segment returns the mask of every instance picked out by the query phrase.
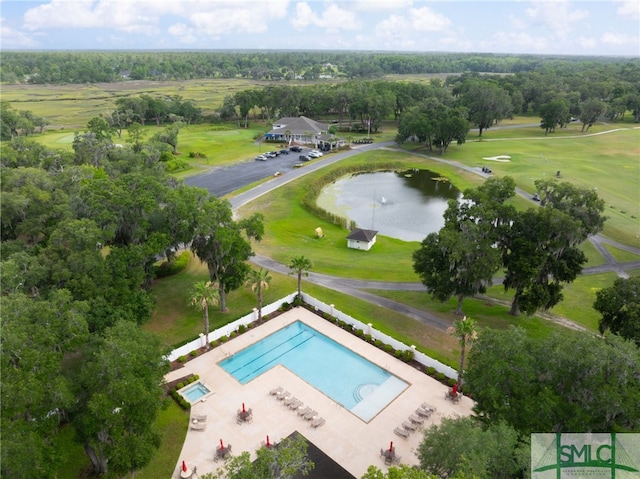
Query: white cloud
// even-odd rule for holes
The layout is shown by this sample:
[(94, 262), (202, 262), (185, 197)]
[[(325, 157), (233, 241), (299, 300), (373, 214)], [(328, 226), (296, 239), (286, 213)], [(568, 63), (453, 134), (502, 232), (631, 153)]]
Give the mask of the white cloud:
[(7, 25), (5, 18), (0, 18), (0, 43), (3, 47), (16, 48), (32, 48), (37, 46), (37, 42), (31, 37)]
[(623, 0), (619, 2), (620, 4), (617, 9), (617, 14), (628, 19), (635, 20), (640, 20), (640, 2), (637, 0)]
[(266, 30), (266, 22), (273, 18), (285, 18), (289, 0), (269, 0), (269, 2), (260, 2), (248, 0), (52, 0), (50, 2), (30, 9), (25, 12), (24, 19), (25, 28), (33, 31), (57, 28), (108, 28), (130, 33), (157, 34), (159, 29), (162, 18), (170, 16), (173, 21), (190, 20), (195, 27), (206, 32), (252, 31), (261, 32)]
[(410, 9), (409, 16), (413, 29), (417, 31), (442, 31), (451, 27), (451, 21), (445, 16), (433, 11), (433, 10), (428, 7), (423, 7), (421, 8), (414, 8)]
[(632, 36), (630, 35), (607, 32), (601, 36), (600, 41), (605, 44), (617, 46), (630, 45), (638, 45), (640, 40), (637, 36)]
[(348, 2), (341, 2), (357, 11), (374, 12), (392, 10), (396, 12), (400, 12), (404, 9), (411, 7), (415, 3), (411, 0), (356, 0)]
[(525, 32), (496, 32), (492, 37), (490, 44), (490, 50), (504, 52), (521, 52), (542, 53), (547, 52), (550, 45), (549, 39), (531, 35)]
[(170, 26), (167, 31), (170, 34), (177, 38), (178, 41), (184, 44), (191, 44), (196, 43), (197, 39), (193, 32), (193, 30), (186, 25), (182, 23), (178, 23)]
[(574, 24), (589, 17), (589, 11), (578, 9), (574, 9), (568, 1), (564, 0), (549, 1), (541, 0), (537, 0), (533, 2), (533, 7), (526, 9), (527, 15), (535, 21), (552, 30), (558, 38), (563, 38), (567, 36), (569, 32), (573, 31), (573, 24)]
[(314, 12), (307, 2), (298, 2), (296, 6), (294, 15), (290, 22), (293, 27), (301, 30), (311, 26), (316, 26), (325, 30), (326, 32), (333, 33), (344, 30), (357, 30), (361, 28), (361, 23), (353, 11), (346, 10), (333, 3), (326, 4), (324, 9), (321, 14)]

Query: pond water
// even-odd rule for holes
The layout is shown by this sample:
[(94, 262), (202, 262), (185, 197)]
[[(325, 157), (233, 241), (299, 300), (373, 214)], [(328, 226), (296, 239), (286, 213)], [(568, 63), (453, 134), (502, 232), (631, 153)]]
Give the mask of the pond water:
[(446, 179), (439, 174), (426, 170), (410, 170), (367, 173), (360, 173), (343, 177), (323, 189), (317, 201), (318, 205), (326, 210), (355, 221), (357, 228), (377, 230), (379, 234), (407, 241), (421, 241), (430, 233), (439, 231), (444, 225), (443, 215), (448, 206), (448, 200), (461, 200), (462, 193)]

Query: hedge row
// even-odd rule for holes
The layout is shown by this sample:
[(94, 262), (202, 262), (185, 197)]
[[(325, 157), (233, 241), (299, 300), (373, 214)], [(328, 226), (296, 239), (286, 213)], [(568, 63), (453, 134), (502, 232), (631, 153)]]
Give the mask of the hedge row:
[(173, 388), (169, 391), (169, 395), (175, 400), (177, 404), (185, 410), (190, 410), (191, 404), (177, 391), (184, 387), (200, 379), (199, 375), (195, 374), (185, 378), (182, 382), (180, 382)]

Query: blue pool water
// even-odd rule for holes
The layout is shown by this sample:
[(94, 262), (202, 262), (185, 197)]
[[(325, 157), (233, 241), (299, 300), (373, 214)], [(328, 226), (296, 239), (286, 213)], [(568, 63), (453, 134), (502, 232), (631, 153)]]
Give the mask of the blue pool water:
[(210, 390), (200, 382), (197, 382), (192, 385), (181, 391), (182, 395), (190, 402), (193, 403), (197, 401), (210, 392)]
[(367, 422), (407, 387), (407, 383), (303, 323), (298, 321), (281, 329), (230, 357), (220, 362), (220, 366), (241, 383), (245, 384), (263, 373), (280, 364)]

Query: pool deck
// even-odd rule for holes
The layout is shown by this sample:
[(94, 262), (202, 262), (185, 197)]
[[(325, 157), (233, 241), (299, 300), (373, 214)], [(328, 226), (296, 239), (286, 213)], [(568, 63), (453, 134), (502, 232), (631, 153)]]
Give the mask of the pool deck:
[[(197, 466), (198, 474), (213, 472), (224, 463), (214, 461), (215, 446), (223, 439), (225, 446), (231, 443), (233, 455), (247, 450), (255, 459), (255, 453), (268, 434), (271, 441), (279, 441), (297, 430), (333, 459), (357, 478), (362, 476), (370, 464), (386, 470), (380, 451), (392, 441), (403, 464), (413, 465), (419, 462), (415, 453), (422, 437), (421, 431), (411, 433), (407, 440), (392, 432), (412, 415), (416, 408), (425, 402), (436, 408), (436, 412), (425, 422), (425, 427), (439, 423), (443, 416), (466, 416), (472, 413), (473, 402), (465, 396), (457, 405), (445, 399), (447, 387), (353, 335), (341, 329), (304, 308), (295, 308), (186, 363), (184, 368), (173, 371), (165, 377), (168, 382), (192, 373), (200, 375), (200, 380), (214, 393), (192, 406), (191, 413), (208, 415), (206, 430), (189, 430), (172, 477), (179, 477), (181, 460), (185, 461), (190, 468)], [(350, 412), (282, 366), (277, 366), (243, 386), (219, 366), (218, 362), (296, 320), (300, 320), (407, 382), (411, 385), (367, 423)], [(326, 420), (325, 424), (316, 429), (268, 393), (278, 385), (315, 410)], [(236, 412), (243, 404), (253, 410), (253, 423), (236, 424)]]

